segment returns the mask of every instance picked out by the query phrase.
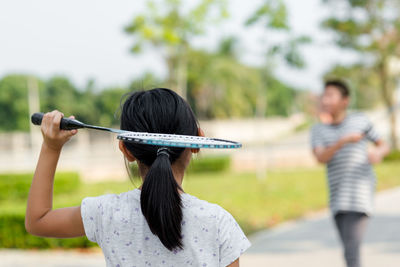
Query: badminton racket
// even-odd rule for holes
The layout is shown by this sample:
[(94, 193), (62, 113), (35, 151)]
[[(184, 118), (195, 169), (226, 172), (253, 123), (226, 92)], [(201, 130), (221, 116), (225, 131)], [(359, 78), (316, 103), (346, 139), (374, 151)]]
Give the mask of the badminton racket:
[[(117, 133), (117, 139), (127, 142), (150, 145), (171, 147), (194, 148), (224, 149), (233, 149), (242, 147), (242, 144), (238, 142), (221, 139), (207, 137), (184, 135), (170, 134), (158, 133), (136, 132), (122, 130), (86, 124), (76, 119), (62, 118), (60, 125), (60, 129), (67, 130), (86, 128)], [(45, 113), (35, 113), (31, 116), (31, 120), (34, 125), (41, 125), (42, 119)]]

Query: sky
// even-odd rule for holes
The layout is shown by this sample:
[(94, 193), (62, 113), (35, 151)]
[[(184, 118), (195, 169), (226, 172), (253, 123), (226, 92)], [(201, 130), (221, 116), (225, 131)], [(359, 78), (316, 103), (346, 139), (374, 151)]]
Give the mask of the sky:
[[(128, 52), (133, 40), (123, 30), (133, 17), (144, 10), (144, 0), (118, 0), (114, 1), (98, 0), (58, 0), (1, 0), (0, 5), (0, 77), (13, 73), (24, 73), (33, 74), (45, 79), (55, 75), (66, 75), (79, 87), (85, 86), (89, 79), (94, 79), (98, 88), (127, 85), (131, 81), (147, 72), (152, 72), (161, 77), (166, 76), (166, 67), (160, 54), (156, 51), (148, 49), (142, 55), (134, 55)], [(286, 0), (290, 16), (290, 24), (294, 34), (308, 34), (314, 42), (301, 50), (306, 59), (307, 67), (301, 70), (293, 70), (277, 62), (276, 74), (284, 81), (298, 88), (316, 91), (321, 90), (322, 76), (333, 64), (353, 62), (356, 58), (354, 54), (340, 50), (332, 44), (333, 35), (320, 28), (321, 20), (330, 12), (321, 4), (321, 0)], [(195, 39), (192, 44), (198, 48), (213, 50), (222, 36), (237, 35), (242, 42), (238, 48), (241, 60), (250, 65), (259, 65), (263, 46), (262, 40), (268, 37), (261, 27), (245, 28), (242, 23), (263, 0), (229, 0), (230, 17), (228, 21), (219, 27), (213, 27), (205, 36)]]

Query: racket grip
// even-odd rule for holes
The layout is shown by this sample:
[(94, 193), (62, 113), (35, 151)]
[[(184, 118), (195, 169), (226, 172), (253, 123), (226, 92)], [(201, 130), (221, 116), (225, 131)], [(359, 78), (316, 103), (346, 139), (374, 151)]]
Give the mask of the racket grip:
[(31, 122), (35, 125), (41, 125), (42, 120), (44, 115), (44, 113), (34, 113), (31, 117)]
[[(85, 124), (77, 120), (66, 118), (62, 118), (61, 122), (60, 123), (60, 129), (64, 130), (68, 130), (84, 128), (85, 126)], [(41, 125), (44, 114), (45, 113), (34, 113), (31, 117), (31, 122), (35, 125)]]

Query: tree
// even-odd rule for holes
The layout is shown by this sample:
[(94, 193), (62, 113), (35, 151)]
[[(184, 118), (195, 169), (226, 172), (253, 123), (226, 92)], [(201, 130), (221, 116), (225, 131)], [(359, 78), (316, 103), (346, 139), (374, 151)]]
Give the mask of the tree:
[(187, 53), (190, 47), (190, 42), (191, 38), (204, 34), (208, 25), (215, 24), (228, 16), (226, 8), (226, 1), (222, 0), (199, 0), (194, 4), (188, 5), (182, 0), (162, 0), (158, 1), (152, 0), (147, 0), (148, 13), (137, 15), (125, 29), (126, 32), (134, 37), (134, 44), (131, 51), (138, 54), (143, 48), (145, 44), (149, 44), (159, 49), (163, 52), (167, 64), (168, 72), (168, 77), (167, 82), (170, 87), (175, 88), (184, 97), (186, 97), (187, 77)]
[(99, 124), (103, 126), (110, 127), (119, 124), (120, 107), (121, 99), (129, 91), (125, 88), (108, 88), (101, 91), (97, 96), (95, 101), (96, 109), (98, 110), (98, 114)]
[(189, 52), (189, 59), (188, 64), (189, 68), (188, 83), (188, 99), (196, 114), (200, 118), (204, 119), (253, 116), (257, 97), (257, 89), (260, 85), (261, 81), (258, 69), (244, 65), (234, 58), (214, 52), (215, 53), (198, 50), (193, 50)]
[(322, 25), (327, 29), (332, 30), (336, 36), (336, 43), (341, 47), (352, 50), (360, 55), (359, 64), (364, 65), (371, 70), (371, 74), (376, 73), (379, 80), (379, 86), (382, 99), (390, 113), (389, 118), (391, 126), (390, 140), (393, 148), (399, 149), (397, 138), (396, 112), (394, 112), (395, 100), (395, 90), (399, 80), (398, 75), (392, 75), (389, 66), (390, 61), (400, 56), (400, 2), (397, 0), (322, 0), (333, 10), (333, 15), (325, 20)]
[(265, 72), (263, 68), (247, 66), (239, 61), (236, 51), (237, 40), (233, 37), (229, 37), (222, 40), (216, 52), (208, 52), (200, 50), (193, 50), (189, 51), (188, 100), (199, 118), (206, 119), (236, 117), (252, 117), (256, 115), (258, 111), (257, 106), (260, 105), (259, 91), (264, 89), (263, 93), (268, 97), (262, 101), (269, 101), (263, 104), (267, 107), (260, 116), (274, 115), (287, 116), (293, 111), (292, 106), (294, 99), (294, 90), (283, 83), (274, 78), (272, 74)]
[(86, 88), (78, 89), (67, 77), (59, 76), (54, 76), (45, 82), (45, 88), (40, 92), (41, 111), (46, 112), (56, 109), (64, 113), (65, 116), (74, 115), (76, 118), (89, 124), (97, 124), (99, 121), (99, 115), (95, 105), (95, 101), (96, 95), (93, 90), (94, 82), (90, 80)]
[(40, 96), (41, 102), (41, 109), (45, 112), (57, 109), (58, 110), (63, 112), (67, 116), (73, 114), (76, 116), (78, 115), (74, 112), (74, 108), (78, 99), (78, 92), (76, 88), (68, 78), (60, 76), (54, 76), (48, 80), (45, 84), (45, 90), (42, 91)]
[[(265, 63), (263, 77), (271, 80), (273, 83), (278, 82), (273, 76), (273, 70), (277, 61), (284, 61), (289, 67), (297, 68), (299, 69), (304, 67), (306, 63), (300, 52), (300, 46), (310, 43), (311, 39), (307, 36), (295, 36), (291, 31), (288, 21), (288, 13), (287, 8), (283, 0), (265, 0), (252, 14), (245, 23), (246, 26), (251, 26), (259, 24), (263, 26), (265, 30), (265, 37), (262, 44), (265, 48)], [(274, 95), (274, 92), (268, 92), (269, 88), (260, 88), (258, 97), (257, 112), (258, 116), (263, 116), (268, 108), (267, 103), (271, 102), (277, 105), (280, 104), (268, 100), (267, 94)], [(263, 84), (268, 87), (268, 81)], [(270, 36), (274, 36), (277, 38), (270, 38)]]
[[(30, 120), (29, 120), (28, 91), (28, 83), (29, 75), (19, 75), (15, 74), (13, 75), (8, 75), (4, 77), (0, 80), (0, 130), (5, 131), (25, 131), (29, 130), (29, 126)], [(43, 82), (39, 81), (39, 88), (42, 92), (43, 88)]]

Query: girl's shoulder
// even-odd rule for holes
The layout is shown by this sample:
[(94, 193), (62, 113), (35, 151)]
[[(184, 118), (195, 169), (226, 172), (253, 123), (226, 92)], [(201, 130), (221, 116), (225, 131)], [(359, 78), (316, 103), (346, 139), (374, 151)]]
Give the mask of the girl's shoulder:
[(218, 204), (212, 203), (205, 200), (200, 199), (192, 195), (188, 194), (184, 193), (186, 194), (182, 194), (182, 201), (183, 207), (188, 211), (186, 212), (194, 213), (198, 216), (202, 216), (214, 217), (217, 219), (221, 220), (227, 217), (229, 218), (233, 218), (231, 214)]
[(99, 196), (89, 197), (85, 197), (82, 201), (82, 206), (93, 206), (97, 205), (99, 207), (118, 207), (122, 206), (126, 204), (132, 204), (132, 203), (140, 201), (140, 192), (137, 188), (133, 190), (128, 191), (118, 194), (113, 193), (111, 194), (104, 194)]
[[(131, 210), (133, 206), (140, 209), (140, 194), (141, 192), (138, 188), (118, 194), (106, 194), (94, 197), (87, 197), (82, 201), (82, 205), (88, 208), (100, 208), (106, 210), (123, 210), (127, 209)], [(220, 221), (233, 218), (231, 214), (218, 204), (212, 203), (205, 200), (200, 199), (195, 196), (185, 193), (181, 194), (182, 204), (184, 211), (187, 215), (191, 214), (197, 218), (214, 218)]]

